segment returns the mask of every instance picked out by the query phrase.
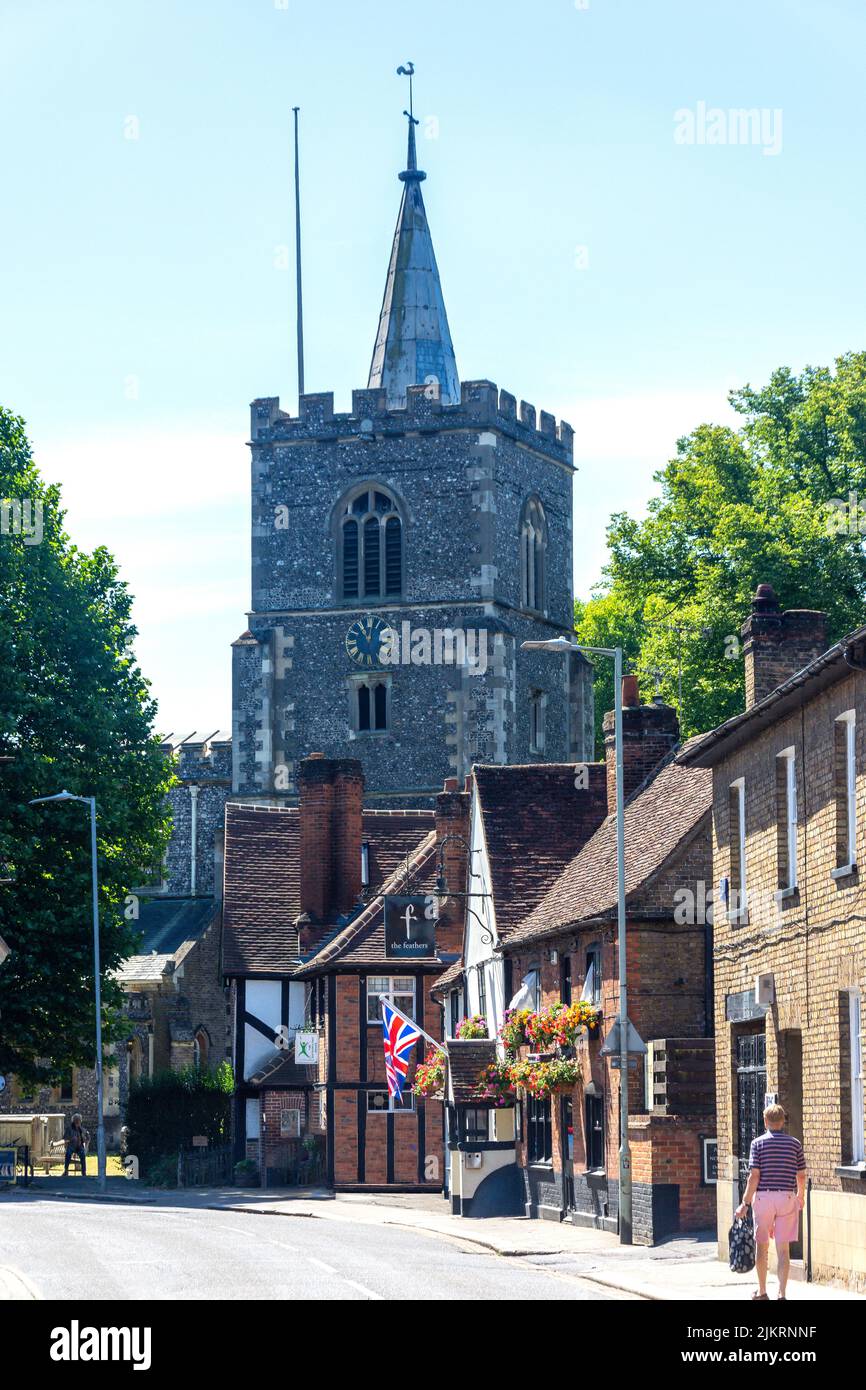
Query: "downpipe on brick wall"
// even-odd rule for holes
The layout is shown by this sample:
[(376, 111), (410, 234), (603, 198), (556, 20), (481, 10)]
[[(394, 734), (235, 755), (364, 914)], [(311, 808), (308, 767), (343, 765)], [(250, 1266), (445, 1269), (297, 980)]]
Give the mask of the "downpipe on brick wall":
[(196, 848), (197, 836), (197, 801), (199, 790), (198, 785), (190, 785), (191, 815), (191, 835), (190, 890), (191, 896), (195, 896), (196, 892), (197, 862)]

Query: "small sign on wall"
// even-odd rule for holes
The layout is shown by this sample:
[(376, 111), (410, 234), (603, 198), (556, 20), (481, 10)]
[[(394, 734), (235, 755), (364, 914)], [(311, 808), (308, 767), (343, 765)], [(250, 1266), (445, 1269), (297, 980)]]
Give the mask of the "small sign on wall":
[(307, 1031), (298, 1031), (295, 1035), (295, 1063), (301, 1065), (311, 1065), (318, 1063), (319, 1049), (319, 1038), (317, 1032)]
[(301, 1132), (301, 1109), (294, 1108), (280, 1111), (280, 1137), (286, 1139), (299, 1139)]
[(718, 1183), (718, 1142), (716, 1138), (704, 1137), (701, 1139), (702, 1153), (702, 1183), (706, 1185)]

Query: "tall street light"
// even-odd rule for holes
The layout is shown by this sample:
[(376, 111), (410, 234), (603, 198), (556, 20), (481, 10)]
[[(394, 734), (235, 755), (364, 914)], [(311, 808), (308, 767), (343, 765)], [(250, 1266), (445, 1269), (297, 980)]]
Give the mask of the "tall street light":
[(538, 650), (560, 654), (578, 653), (612, 657), (614, 662), (617, 868), (617, 904), (618, 938), (620, 1091), (619, 1208), (619, 1232), (621, 1244), (632, 1245), (632, 1181), (629, 1137), (628, 1066), (627, 964), (626, 943), (624, 815), (622, 700), (622, 676), (623, 656), (622, 647), (608, 648), (577, 645), (562, 635), (553, 639), (521, 642), (521, 650)]
[(96, 797), (81, 797), (64, 790), (59, 794), (33, 799), (29, 804), (34, 805), (52, 802), (75, 801), (90, 807), (93, 934), (96, 1020), (97, 1125), (97, 1146), (98, 1180), (101, 1189), (106, 1190), (106, 1149), (103, 1104), (103, 1063), (101, 1009), (101, 977), (99, 931), (97, 864), (96, 809)]

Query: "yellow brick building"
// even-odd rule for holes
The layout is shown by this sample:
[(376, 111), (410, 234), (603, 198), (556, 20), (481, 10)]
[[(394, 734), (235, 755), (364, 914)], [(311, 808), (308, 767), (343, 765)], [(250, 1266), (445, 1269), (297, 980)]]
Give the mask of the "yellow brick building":
[(764, 1129), (761, 1114), (766, 1098), (778, 1099), (788, 1111), (788, 1129), (804, 1143), (810, 1180), (800, 1239), (792, 1254), (812, 1276), (866, 1288), (866, 1154), (862, 1033), (866, 971), (866, 626), (827, 650), (823, 614), (798, 610), (781, 613), (770, 585), (760, 585), (745, 626), (746, 710), (695, 743), (682, 760), (713, 769), (714, 947), (718, 1138), (718, 1225), (721, 1256), (727, 1256), (727, 1233), (746, 1176), (750, 1138)]

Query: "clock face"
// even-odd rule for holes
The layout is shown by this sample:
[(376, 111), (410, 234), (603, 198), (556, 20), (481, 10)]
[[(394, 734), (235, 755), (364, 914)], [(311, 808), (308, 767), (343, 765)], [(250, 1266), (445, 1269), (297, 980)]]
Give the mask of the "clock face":
[(365, 615), (354, 622), (349, 629), (345, 641), (346, 649), (351, 659), (358, 665), (366, 668), (377, 667), (380, 663), (380, 650), (383, 634), (390, 631), (389, 626), (380, 616)]

